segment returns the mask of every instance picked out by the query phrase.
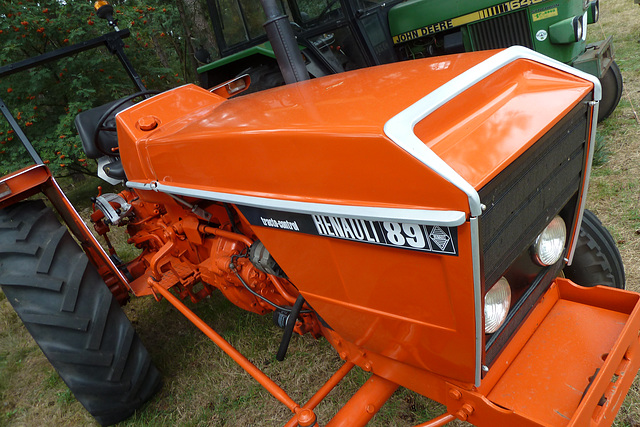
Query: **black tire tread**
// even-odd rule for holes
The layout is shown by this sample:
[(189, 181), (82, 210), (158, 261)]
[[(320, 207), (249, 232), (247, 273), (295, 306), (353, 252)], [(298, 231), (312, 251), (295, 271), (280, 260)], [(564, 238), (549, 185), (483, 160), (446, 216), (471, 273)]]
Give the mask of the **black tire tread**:
[(100, 424), (109, 425), (126, 419), (160, 388), (160, 375), (134, 329), (100, 276), (68, 232), (42, 201), (28, 201), (16, 204), (0, 211), (0, 285), (7, 298), (45, 355), (75, 396)]
[(625, 275), (623, 263), (615, 241), (609, 232), (593, 212), (585, 210), (576, 248), (571, 266), (567, 266), (564, 270), (566, 277), (578, 284), (586, 287), (601, 285), (623, 289), (625, 288)]
[(621, 98), (623, 90), (623, 80), (621, 72), (616, 62), (612, 61), (611, 65), (600, 80), (602, 88), (602, 97), (598, 114), (598, 122), (601, 122), (610, 116), (616, 108)]

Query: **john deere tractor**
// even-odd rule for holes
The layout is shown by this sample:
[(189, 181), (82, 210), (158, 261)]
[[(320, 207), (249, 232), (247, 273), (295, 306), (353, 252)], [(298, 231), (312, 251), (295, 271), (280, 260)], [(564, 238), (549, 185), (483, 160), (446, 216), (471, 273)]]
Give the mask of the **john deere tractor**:
[[(587, 25), (598, 21), (600, 1), (580, 0), (553, 1), (539, 0), (457, 0), (444, 2), (437, 0), (382, 1), (378, 0), (279, 0), (280, 6), (289, 19), (309, 74), (315, 77), (386, 63), (448, 54), (504, 48), (515, 45), (522, 45), (598, 77), (604, 90), (598, 120), (608, 117), (616, 108), (622, 92), (622, 76), (613, 58), (611, 37), (593, 44), (586, 43)], [(251, 74), (253, 92), (284, 83), (263, 27), (266, 18), (259, 2), (246, 0), (207, 0), (221, 58), (199, 68), (202, 84), (208, 88), (244, 73)]]

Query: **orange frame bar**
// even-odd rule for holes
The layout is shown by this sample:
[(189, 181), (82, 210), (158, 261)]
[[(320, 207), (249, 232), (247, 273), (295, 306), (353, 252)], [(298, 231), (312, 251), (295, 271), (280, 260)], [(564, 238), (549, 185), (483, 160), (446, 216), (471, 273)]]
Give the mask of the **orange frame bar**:
[[(325, 384), (310, 398), (308, 402), (304, 404), (302, 409), (308, 409), (313, 410), (328, 394), (351, 370), (355, 365), (351, 362), (346, 362), (339, 370), (335, 372)], [(284, 427), (296, 427), (298, 424), (298, 416), (293, 416)]]
[(265, 388), (271, 394), (296, 414), (301, 410), (301, 407), (279, 386), (258, 368), (241, 353), (208, 325), (187, 307), (175, 296), (150, 277), (148, 280), (150, 286), (164, 297), (219, 347)]
[[(306, 419), (315, 419), (314, 409), (347, 374), (355, 365), (348, 361), (337, 371), (330, 378), (309, 400), (302, 408), (279, 386), (258, 368), (233, 346), (195, 314), (174, 295), (150, 277), (148, 283), (154, 292), (157, 292), (165, 298), (219, 347), (278, 400), (286, 406), (295, 414), (284, 426), (289, 427), (294, 427), (305, 424)], [(368, 421), (395, 391), (399, 385), (383, 378), (373, 375), (339, 412), (332, 420), (333, 425), (365, 425)], [(363, 412), (361, 407), (363, 402), (367, 403)]]

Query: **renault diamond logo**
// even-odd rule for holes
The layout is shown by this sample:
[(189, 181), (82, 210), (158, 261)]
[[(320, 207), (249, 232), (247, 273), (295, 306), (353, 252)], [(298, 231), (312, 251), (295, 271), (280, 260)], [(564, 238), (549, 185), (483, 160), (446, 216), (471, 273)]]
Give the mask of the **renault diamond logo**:
[(440, 248), (440, 250), (444, 251), (447, 245), (450, 240), (450, 237), (438, 226), (434, 226), (429, 236), (432, 241)]

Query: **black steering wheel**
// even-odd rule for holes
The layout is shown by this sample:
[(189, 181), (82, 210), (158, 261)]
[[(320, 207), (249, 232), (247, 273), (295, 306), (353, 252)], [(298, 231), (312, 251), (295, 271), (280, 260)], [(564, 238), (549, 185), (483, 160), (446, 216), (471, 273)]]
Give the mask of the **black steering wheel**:
[(162, 92), (155, 90), (144, 90), (120, 99), (116, 102), (101, 116), (96, 125), (93, 136), (93, 140), (96, 147), (99, 151), (108, 156), (114, 156), (114, 152), (108, 152), (102, 148), (99, 142), (99, 133), (102, 131), (116, 131), (116, 126), (105, 126), (104, 123), (113, 113), (125, 103), (141, 96), (160, 94)]

